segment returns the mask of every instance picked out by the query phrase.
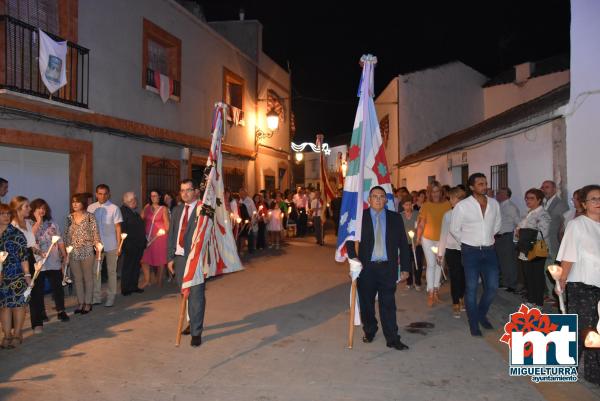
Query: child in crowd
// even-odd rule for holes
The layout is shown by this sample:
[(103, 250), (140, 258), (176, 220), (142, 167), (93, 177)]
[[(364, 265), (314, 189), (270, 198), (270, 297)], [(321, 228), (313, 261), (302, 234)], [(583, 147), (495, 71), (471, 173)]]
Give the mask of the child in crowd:
[(267, 218), (268, 222), (267, 227), (269, 237), (269, 241), (271, 245), (278, 249), (280, 248), (280, 241), (282, 226), (282, 216), (283, 214), (280, 209), (278, 204), (274, 201), (271, 201)]

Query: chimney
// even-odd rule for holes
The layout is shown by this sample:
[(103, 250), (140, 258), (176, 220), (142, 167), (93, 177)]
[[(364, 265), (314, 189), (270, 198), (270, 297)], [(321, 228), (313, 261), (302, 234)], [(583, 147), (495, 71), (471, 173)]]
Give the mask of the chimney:
[(245, 19), (245, 12), (244, 8), (240, 8), (239, 13), (239, 19), (240, 21), (244, 21)]
[(515, 83), (518, 84), (523, 84), (530, 78), (532, 73), (533, 73), (533, 63), (529, 62), (527, 62), (515, 66)]
[(202, 5), (197, 2), (198, 1), (190, 0), (183, 0), (179, 3), (191, 13), (202, 21), (206, 22), (206, 20), (203, 9)]

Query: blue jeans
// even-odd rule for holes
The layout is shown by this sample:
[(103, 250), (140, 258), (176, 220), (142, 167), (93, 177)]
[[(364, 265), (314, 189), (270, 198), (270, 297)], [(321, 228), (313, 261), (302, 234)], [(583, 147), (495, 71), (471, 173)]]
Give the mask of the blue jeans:
[[(465, 278), (465, 304), (471, 330), (479, 330), (479, 322), (485, 319), (499, 286), (499, 269), (497, 257), (494, 246), (486, 247), (475, 247), (462, 243), (461, 248), (462, 260), (464, 268)], [(483, 292), (478, 305), (477, 302), (477, 293), (479, 276), (482, 278), (483, 288)]]

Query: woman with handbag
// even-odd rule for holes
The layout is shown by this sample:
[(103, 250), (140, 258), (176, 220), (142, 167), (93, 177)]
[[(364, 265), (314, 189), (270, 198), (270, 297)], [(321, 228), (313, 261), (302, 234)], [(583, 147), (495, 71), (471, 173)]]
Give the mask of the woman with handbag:
[(544, 301), (545, 281), (545, 274), (544, 267), (548, 251), (546, 243), (544, 239), (548, 237), (551, 218), (543, 206), (544, 195), (542, 191), (533, 187), (525, 193), (525, 201), (528, 208), (528, 212), (524, 219), (517, 225), (516, 234), (518, 237), (521, 230), (526, 231), (532, 230), (537, 231), (537, 235), (534, 234), (530, 249), (526, 253), (520, 245), (520, 250), (518, 258), (525, 278), (525, 283), (527, 291), (527, 306), (531, 308), (534, 304), (540, 307), (543, 306)]

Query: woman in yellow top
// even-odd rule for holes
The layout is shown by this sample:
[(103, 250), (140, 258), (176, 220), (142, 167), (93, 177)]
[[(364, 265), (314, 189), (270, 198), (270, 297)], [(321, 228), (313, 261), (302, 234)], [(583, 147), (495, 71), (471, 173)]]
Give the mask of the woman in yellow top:
[(432, 307), (434, 303), (439, 303), (439, 288), (442, 268), (437, 262), (436, 254), (433, 252), (432, 247), (437, 247), (440, 239), (443, 217), (446, 212), (451, 209), (451, 205), (446, 199), (442, 186), (439, 182), (433, 181), (428, 189), (428, 195), (427, 200), (420, 209), (419, 220), (417, 232), (417, 244), (422, 245), (427, 265), (426, 272), (428, 299), (427, 304)]

